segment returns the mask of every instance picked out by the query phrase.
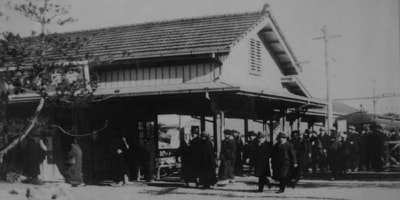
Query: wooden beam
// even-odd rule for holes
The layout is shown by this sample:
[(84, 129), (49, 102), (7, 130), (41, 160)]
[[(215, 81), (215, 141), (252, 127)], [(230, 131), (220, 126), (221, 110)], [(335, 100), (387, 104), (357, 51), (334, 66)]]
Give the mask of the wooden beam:
[(205, 116), (203, 113), (200, 118), (200, 129), (201, 131), (205, 131), (206, 129), (206, 125)]
[(249, 142), (249, 138), (247, 137), (248, 129), (248, 120), (246, 117), (244, 120), (244, 128), (245, 142), (248, 143)]

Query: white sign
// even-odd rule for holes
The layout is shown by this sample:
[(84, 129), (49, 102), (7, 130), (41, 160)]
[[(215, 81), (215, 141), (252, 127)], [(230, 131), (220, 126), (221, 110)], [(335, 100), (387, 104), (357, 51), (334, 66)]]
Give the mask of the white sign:
[(337, 122), (337, 126), (338, 130), (336, 131), (341, 132), (346, 132), (347, 130), (347, 120), (338, 120)]

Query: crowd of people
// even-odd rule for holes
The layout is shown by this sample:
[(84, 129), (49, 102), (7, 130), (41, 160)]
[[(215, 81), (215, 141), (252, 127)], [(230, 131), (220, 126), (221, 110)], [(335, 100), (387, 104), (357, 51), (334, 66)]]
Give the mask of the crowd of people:
[[(381, 125), (377, 124), (358, 131), (351, 124), (345, 132), (339, 132), (332, 128), (328, 133), (324, 128), (320, 128), (319, 132), (312, 130), (299, 131), (295, 130), (288, 134), (280, 131), (276, 137), (276, 141), (268, 141), (265, 134), (261, 132), (256, 133), (251, 131), (243, 135), (235, 130), (224, 130), (224, 138), (221, 142), (219, 155), (215, 155), (215, 148), (208, 132), (204, 131), (200, 132), (198, 127), (191, 130), (191, 139), (189, 144), (183, 143), (178, 151), (182, 162), (181, 175), (187, 186), (191, 183), (195, 183), (197, 187), (210, 188), (216, 185), (223, 186), (235, 182), (235, 176), (252, 175), (258, 177), (258, 191), (262, 192), (265, 186), (271, 187), (272, 179), (279, 182), (279, 188), (278, 193), (282, 193), (288, 185), (294, 187), (298, 180), (307, 173), (324, 173), (331, 174), (331, 180), (336, 179), (340, 175), (352, 171), (358, 171), (369, 170), (382, 171), (385, 164), (385, 149), (384, 142), (388, 140), (400, 140), (400, 133), (385, 131)], [(115, 185), (124, 185), (127, 181), (125, 177), (128, 173), (130, 148), (124, 136), (120, 136), (109, 142), (109, 148)], [(40, 163), (44, 160), (47, 148), (42, 139), (35, 141), (32, 137), (28, 137), (24, 164), (25, 168), (26, 182), (37, 183)], [(66, 163), (66, 182), (74, 186), (84, 185), (82, 170), (82, 151), (75, 138), (71, 141)], [(149, 169), (148, 177), (152, 177), (152, 169), (147, 165), (143, 168)]]
[(384, 142), (388, 140), (400, 140), (400, 133), (384, 131), (382, 125), (376, 124), (358, 131), (351, 124), (346, 132), (339, 132), (332, 128), (328, 133), (324, 128), (320, 128), (319, 132), (306, 130), (302, 132), (297, 130), (291, 132), (290, 136), (280, 131), (275, 141), (267, 141), (264, 133), (260, 132), (256, 133), (251, 131), (244, 136), (235, 130), (225, 130), (219, 156), (215, 155), (212, 143), (207, 132), (199, 133), (198, 128), (191, 131), (192, 139), (186, 147), (182, 156), (182, 176), (188, 187), (190, 182), (194, 182), (197, 186), (201, 185), (205, 188), (209, 188), (214, 185), (223, 186), (235, 182), (235, 176), (252, 175), (258, 177), (258, 191), (262, 192), (266, 184), (270, 189), (272, 179), (279, 181), (279, 193), (283, 192), (288, 185), (294, 187), (298, 180), (308, 173), (326, 173), (331, 175), (331, 179), (335, 180), (340, 174), (345, 174), (350, 171), (362, 171), (367, 170), (382, 171), (385, 164), (385, 151)]
[[(273, 145), (267, 141), (264, 133), (260, 132), (256, 134), (251, 134), (250, 142), (246, 143), (237, 131), (233, 130), (224, 130), (224, 138), (221, 144), (221, 149), (218, 161), (211, 141), (208, 133), (204, 130), (200, 135), (199, 130), (195, 129), (191, 131), (192, 139), (186, 149), (183, 150), (182, 157), (183, 164), (182, 169), (182, 176), (188, 187), (190, 182), (194, 182), (197, 188), (200, 184), (203, 188), (209, 188), (214, 185), (223, 186), (235, 182), (235, 176), (240, 176), (244, 174), (243, 166), (248, 163), (257, 178), (258, 176), (258, 191), (263, 192), (265, 184), (271, 187), (271, 177), (279, 181), (279, 188), (278, 193), (284, 192), (286, 186), (292, 175), (292, 171), (298, 167), (295, 148), (288, 140), (288, 136), (282, 132), (277, 135), (277, 142)], [(294, 188), (294, 183), (291, 179), (290, 182)]]
[(328, 133), (324, 128), (320, 128), (318, 132), (305, 130), (304, 132), (294, 131), (292, 132), (290, 140), (295, 147), (299, 161), (299, 170), (300, 174), (321, 172), (326, 172), (330, 171), (334, 180), (339, 173), (345, 174), (350, 171), (362, 171), (369, 170), (382, 171), (385, 164), (385, 149), (384, 142), (390, 140), (400, 140), (399, 133), (384, 131), (383, 126), (378, 124), (369, 127), (365, 127), (359, 131), (352, 125), (348, 126), (348, 130), (345, 132), (339, 132), (332, 128)]

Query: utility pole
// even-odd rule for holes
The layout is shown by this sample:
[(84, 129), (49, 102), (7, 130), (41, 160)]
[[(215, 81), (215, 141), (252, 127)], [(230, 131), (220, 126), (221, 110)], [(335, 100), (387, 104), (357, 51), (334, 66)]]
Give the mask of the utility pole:
[(329, 62), (328, 47), (329, 39), (334, 38), (341, 37), (341, 35), (329, 35), (326, 25), (323, 25), (323, 27), (321, 30), (323, 34), (323, 36), (315, 38), (312, 39), (317, 40), (324, 40), (324, 51), (325, 61), (326, 75), (326, 79), (327, 99), (327, 104), (328, 102), (327, 109), (327, 130), (328, 130), (332, 127), (333, 121), (333, 112), (332, 105), (331, 88), (330, 71)]

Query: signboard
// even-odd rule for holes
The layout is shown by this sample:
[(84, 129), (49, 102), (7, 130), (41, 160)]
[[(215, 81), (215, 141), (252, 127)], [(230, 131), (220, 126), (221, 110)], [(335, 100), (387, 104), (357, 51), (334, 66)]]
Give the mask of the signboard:
[(337, 131), (340, 132), (346, 132), (347, 130), (347, 120), (338, 120), (337, 123), (338, 128)]

